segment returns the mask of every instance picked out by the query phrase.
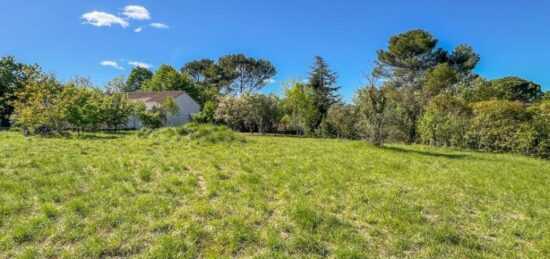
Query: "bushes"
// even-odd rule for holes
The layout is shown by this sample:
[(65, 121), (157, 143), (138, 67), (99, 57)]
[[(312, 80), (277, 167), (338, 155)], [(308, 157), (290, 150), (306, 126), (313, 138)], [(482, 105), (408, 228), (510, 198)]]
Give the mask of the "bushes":
[(495, 100), (491, 101), (480, 102), (473, 105), (474, 114), (468, 135), (470, 147), (480, 150), (502, 152), (526, 153), (532, 144), (533, 127), (530, 125), (531, 121), (531, 115), (523, 104), (516, 102)]
[(214, 114), (214, 119), (219, 122), (224, 123), (234, 130), (243, 131), (257, 131), (261, 133), (270, 132), (274, 130), (279, 119), (279, 107), (277, 98), (273, 95), (251, 94), (245, 94), (238, 96), (227, 96), (221, 99)]
[(344, 105), (338, 104), (336, 105), (332, 105), (329, 109), (326, 117), (322, 122), (320, 126), (320, 132), (322, 136), (327, 137), (333, 137), (345, 139), (358, 139), (360, 135), (357, 129), (357, 124), (359, 123), (359, 119), (358, 112), (356, 108), (350, 105)]
[(464, 138), (468, 130), (469, 120), (471, 116), (472, 112), (470, 108), (465, 102), (458, 98), (447, 94), (445, 94), (434, 97), (426, 107), (424, 113), (419, 122), (419, 131), (423, 143), (433, 145), (459, 147), (465, 146), (465, 140)]

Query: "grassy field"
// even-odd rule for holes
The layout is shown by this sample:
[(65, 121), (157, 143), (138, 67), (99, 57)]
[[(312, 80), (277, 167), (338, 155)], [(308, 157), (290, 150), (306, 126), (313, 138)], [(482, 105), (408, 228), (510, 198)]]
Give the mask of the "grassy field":
[(79, 138), (26, 138), (15, 132), (0, 132), (0, 257), (10, 258), (57, 257), (254, 257), (326, 257), (349, 258), (378, 257), (513, 257), (550, 257), (550, 162), (523, 157), (437, 149), (420, 146), (389, 145), (379, 149), (359, 141), (347, 141), (258, 136), (245, 136), (245, 141), (212, 143), (165, 137), (139, 138), (135, 133), (86, 135)]

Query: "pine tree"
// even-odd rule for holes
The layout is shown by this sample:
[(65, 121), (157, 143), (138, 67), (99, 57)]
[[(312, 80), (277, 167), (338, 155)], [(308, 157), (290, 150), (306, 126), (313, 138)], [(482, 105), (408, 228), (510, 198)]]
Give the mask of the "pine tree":
[(337, 91), (341, 88), (336, 85), (338, 77), (336, 73), (331, 70), (325, 60), (321, 56), (316, 56), (314, 63), (311, 67), (311, 71), (309, 75), (309, 79), (308, 86), (314, 91), (314, 102), (319, 112), (320, 116), (315, 126), (319, 126), (323, 118), (325, 118), (331, 105), (332, 105), (340, 101), (340, 97)]

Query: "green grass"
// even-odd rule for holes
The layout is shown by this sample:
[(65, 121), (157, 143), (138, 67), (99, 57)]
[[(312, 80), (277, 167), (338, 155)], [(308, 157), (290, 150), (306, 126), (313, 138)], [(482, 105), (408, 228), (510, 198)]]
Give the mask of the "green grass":
[(517, 156), (478, 153), (416, 146), (392, 145), (379, 149), (359, 141), (348, 141), (278, 137), (244, 136), (240, 141), (227, 141), (226, 135), (218, 142), (197, 132), (196, 137), (183, 137), (175, 132), (140, 137), (135, 133), (85, 135), (80, 138), (26, 138), (15, 132), (0, 132), (0, 257), (10, 258), (59, 257), (143, 257), (147, 258), (192, 257), (326, 257), (349, 258), (378, 257), (438, 257), (541, 258), (550, 256), (550, 162)]

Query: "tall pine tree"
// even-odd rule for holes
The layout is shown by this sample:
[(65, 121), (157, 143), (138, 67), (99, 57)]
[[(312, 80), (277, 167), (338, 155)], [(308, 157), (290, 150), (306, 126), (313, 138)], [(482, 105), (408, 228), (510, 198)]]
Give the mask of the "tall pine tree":
[(308, 86), (314, 91), (314, 102), (320, 114), (319, 120), (316, 122), (315, 127), (318, 127), (323, 119), (325, 118), (330, 106), (340, 101), (340, 95), (337, 93), (340, 88), (337, 84), (337, 74), (331, 70), (325, 60), (321, 56), (316, 56), (310, 72)]

